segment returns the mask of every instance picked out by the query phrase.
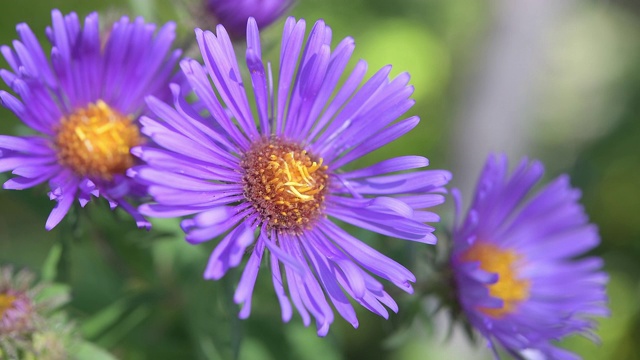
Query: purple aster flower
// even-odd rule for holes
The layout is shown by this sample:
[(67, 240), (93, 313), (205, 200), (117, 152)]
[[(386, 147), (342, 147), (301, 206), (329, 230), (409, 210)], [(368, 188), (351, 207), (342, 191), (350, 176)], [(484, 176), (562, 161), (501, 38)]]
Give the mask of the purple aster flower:
[[(46, 283), (34, 283), (35, 277), (31, 272), (23, 269), (14, 274), (13, 268), (4, 265), (0, 270), (0, 354), (9, 359), (28, 358), (53, 358), (57, 359), (68, 358), (65, 349), (72, 341), (72, 326), (62, 319), (58, 310), (60, 306), (66, 303), (69, 297), (67, 292), (53, 287)], [(40, 345), (43, 341), (47, 344), (47, 348)], [(59, 353), (61, 356), (52, 356)]]
[(224, 26), (232, 38), (242, 38), (246, 35), (247, 21), (250, 17), (254, 18), (260, 28), (264, 28), (274, 22), (283, 15), (293, 4), (295, 0), (205, 0), (206, 8), (215, 18), (218, 23)]
[(32, 330), (33, 326), (33, 314), (35, 311), (31, 298), (25, 292), (10, 288), (0, 291), (0, 336), (9, 336), (13, 334), (20, 334)]
[[(458, 299), (471, 324), (492, 344), (494, 339), (513, 355), (546, 359), (579, 359), (575, 354), (554, 346), (553, 342), (575, 333), (596, 337), (590, 332), (597, 325), (589, 318), (608, 314), (605, 286), (608, 277), (601, 270), (603, 263), (600, 258), (592, 257), (573, 259), (597, 246), (599, 239), (597, 228), (590, 223), (579, 202), (580, 191), (570, 187), (568, 176), (560, 176), (538, 192), (524, 200), (542, 176), (544, 169), (541, 163), (524, 159), (512, 174), (508, 176), (508, 162), (506, 156), (490, 156), (478, 181), (476, 193), (467, 216), (453, 232), (453, 250), (451, 261), (457, 287)], [(454, 196), (459, 210), (461, 201), (460, 194), (454, 189)]]
[(48, 230), (56, 226), (67, 213), (76, 197), (83, 207), (92, 195), (105, 197), (112, 207), (120, 206), (131, 214), (140, 226), (150, 225), (128, 201), (127, 197), (144, 195), (144, 189), (125, 176), (125, 171), (136, 163), (129, 150), (145, 141), (138, 129), (137, 119), (146, 109), (144, 98), (150, 94), (162, 97), (170, 96), (168, 84), (173, 75), (180, 51), (171, 51), (175, 25), (171, 23), (165, 25), (156, 33), (156, 25), (145, 23), (140, 17), (131, 23), (125, 16), (116, 22), (105, 37), (100, 36), (98, 15), (94, 12), (86, 17), (83, 28), (75, 12), (64, 16), (57, 10), (52, 10), (52, 27), (46, 29), (47, 38), (52, 44), (50, 61), (27, 24), (19, 24), (16, 29), (20, 39), (13, 42), (13, 49), (7, 46), (0, 48), (12, 71), (0, 69), (0, 76), (20, 99), (4, 91), (0, 92), (0, 102), (39, 135), (20, 137), (0, 135), (0, 172), (11, 170), (15, 176), (4, 184), (5, 189), (25, 189), (49, 180), (51, 199), (58, 201), (45, 224)]
[(250, 256), (234, 296), (235, 303), (242, 304), (240, 318), (249, 316), (254, 285), (262, 261), (268, 257), (274, 288), (281, 305), (283, 322), (292, 317), (291, 299), (306, 325), (315, 317), (319, 335), (325, 336), (334, 317), (329, 300), (341, 316), (357, 328), (358, 320), (347, 295), (372, 312), (387, 318), (387, 307), (397, 312), (397, 305), (374, 275), (389, 281), (410, 294), (415, 277), (410, 271), (344, 231), (333, 219), (388, 236), (430, 244), (435, 243), (434, 228), (424, 223), (439, 221), (438, 215), (424, 209), (443, 203), (444, 187), (451, 177), (448, 171), (406, 171), (424, 168), (429, 162), (421, 156), (407, 156), (389, 159), (368, 167), (352, 170), (349, 165), (364, 155), (400, 137), (419, 123), (417, 116), (395, 121), (415, 103), (409, 97), (413, 91), (406, 73), (389, 80), (390, 67), (383, 68), (362, 85), (367, 63), (360, 61), (343, 84), (338, 84), (354, 48), (353, 40), (347, 37), (331, 50), (331, 29), (322, 21), (316, 21), (304, 45), (305, 21), (289, 18), (284, 26), (277, 91), (273, 91), (271, 66), (262, 62), (258, 28), (254, 18), (248, 22), (246, 60), (249, 71), (251, 90), (245, 88), (229, 36), (223, 26), (217, 26), (217, 34), (196, 29), (196, 36), (205, 64), (187, 58), (180, 65), (200, 101), (189, 104), (179, 86), (173, 86), (174, 108), (153, 98), (148, 102), (157, 119), (142, 117), (142, 131), (162, 147), (142, 146), (131, 150), (148, 164), (132, 168), (129, 173), (147, 184), (156, 203), (143, 205), (139, 210), (148, 216), (169, 217), (196, 214), (181, 223), (189, 243), (196, 244), (224, 235), (211, 256), (204, 275), (206, 279), (219, 279), (232, 267), (238, 266), (248, 249)]

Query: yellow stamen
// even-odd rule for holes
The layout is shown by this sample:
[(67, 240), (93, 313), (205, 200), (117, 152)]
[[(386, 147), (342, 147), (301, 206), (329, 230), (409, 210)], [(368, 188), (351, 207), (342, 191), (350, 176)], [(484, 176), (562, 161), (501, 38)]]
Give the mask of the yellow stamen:
[(16, 297), (12, 295), (6, 294), (0, 294), (0, 320), (4, 316), (5, 312), (12, 307), (16, 299)]
[[(315, 159), (305, 150), (296, 144), (286, 143), (276, 139), (272, 139), (255, 145), (245, 156), (242, 162), (242, 167), (246, 170), (243, 179), (245, 186), (245, 197), (253, 203), (254, 207), (271, 227), (294, 232), (298, 232), (305, 226), (317, 218), (321, 212), (324, 199), (323, 193), (326, 188), (328, 177), (326, 173), (327, 167), (322, 166), (322, 159)], [(255, 177), (251, 174), (261, 174)]]
[(504, 304), (502, 308), (490, 308), (478, 306), (478, 310), (487, 315), (496, 318), (500, 318), (515, 311), (521, 301), (528, 299), (529, 295), (530, 283), (528, 280), (519, 278), (518, 273), (518, 264), (521, 260), (521, 256), (510, 250), (506, 250), (492, 244), (484, 242), (476, 242), (460, 256), (463, 261), (472, 262), (479, 261), (481, 269), (487, 272), (498, 274), (498, 280), (495, 284), (488, 285), (489, 292), (491, 296), (503, 300)]
[(131, 148), (142, 143), (142, 138), (136, 125), (131, 116), (126, 116), (111, 108), (104, 101), (100, 100), (76, 111), (62, 119), (57, 130), (55, 142), (58, 158), (61, 164), (70, 168), (79, 175), (105, 180), (111, 180), (114, 175), (122, 174), (134, 164), (134, 158), (130, 153)]

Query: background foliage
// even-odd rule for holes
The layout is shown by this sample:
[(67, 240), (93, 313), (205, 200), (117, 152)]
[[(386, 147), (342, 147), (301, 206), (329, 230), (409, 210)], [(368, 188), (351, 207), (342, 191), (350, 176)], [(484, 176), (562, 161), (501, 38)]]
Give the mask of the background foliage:
[[(600, 321), (601, 346), (576, 337), (564, 343), (586, 359), (640, 359), (637, 342), (640, 335), (639, 287), (640, 281), (640, 190), (640, 6), (630, 1), (539, 1), (547, 22), (530, 24), (541, 31), (518, 49), (509, 47), (509, 17), (520, 13), (508, 3), (531, 7), (532, 1), (404, 0), (299, 0), (292, 15), (305, 18), (309, 24), (321, 17), (333, 28), (334, 42), (346, 36), (354, 37), (357, 45), (354, 57), (368, 60), (370, 73), (389, 63), (394, 65), (393, 75), (406, 70), (412, 75), (416, 104), (410, 112), (421, 116), (423, 122), (405, 138), (364, 159), (360, 166), (392, 156), (411, 153), (429, 156), (433, 168), (454, 169), (454, 184), (468, 194), (487, 151), (504, 151), (513, 157), (527, 154), (546, 163), (548, 179), (568, 171), (574, 185), (583, 189), (583, 202), (594, 223), (599, 225), (603, 241), (597, 253), (604, 257), (610, 277), (609, 291), (612, 317)], [(105, 203), (95, 202), (52, 231), (46, 232), (43, 225), (53, 203), (47, 200), (45, 187), (21, 191), (0, 191), (0, 264), (10, 263), (39, 272), (54, 270), (58, 281), (71, 285), (73, 299), (67, 309), (84, 338), (122, 359), (323, 359), (423, 359), (492, 357), (482, 344), (470, 345), (457, 326), (452, 328), (445, 311), (431, 317), (434, 303), (427, 297), (393, 294), (400, 302), (400, 312), (388, 321), (359, 310), (360, 330), (337, 318), (327, 338), (317, 338), (314, 327), (305, 328), (296, 314), (289, 325), (280, 322), (280, 310), (269, 279), (263, 273), (258, 280), (251, 319), (240, 322), (232, 296), (240, 271), (233, 271), (220, 282), (202, 281), (202, 273), (213, 243), (192, 247), (184, 242), (177, 220), (155, 221), (152, 232), (139, 231), (125, 214), (109, 212)], [(145, 16), (148, 21), (179, 21), (179, 42), (189, 46), (193, 26), (212, 27), (202, 19), (196, 20), (187, 11), (200, 5), (194, 0), (171, 2), (158, 0), (93, 2), (78, 0), (33, 0), (4, 3), (0, 15), (0, 44), (10, 44), (15, 37), (15, 24), (26, 21), (40, 37), (49, 23), (51, 8), (77, 12), (82, 16), (93, 10), (101, 11), (103, 24), (124, 14)], [(356, 231), (356, 235), (372, 244), (418, 273), (417, 294), (428, 288), (426, 263), (433, 250)], [(508, 120), (523, 132), (495, 123), (477, 123), (482, 111), (503, 113), (517, 109)], [(24, 129), (10, 112), (0, 108), (0, 133), (24, 133)], [(266, 31), (267, 59), (276, 60), (279, 47), (276, 40), (281, 29), (281, 22)], [(451, 206), (444, 205), (438, 234), (443, 243), (452, 221)], [(479, 107), (472, 100), (495, 96), (493, 108)], [(110, 359), (109, 354), (89, 349), (84, 357)], [(530, 76), (501, 83), (500, 73)], [(490, 137), (475, 136), (474, 125), (486, 130)], [(500, 90), (489, 85), (511, 84)], [(531, 50), (531, 56), (517, 56)], [(519, 91), (527, 96), (512, 97)]]

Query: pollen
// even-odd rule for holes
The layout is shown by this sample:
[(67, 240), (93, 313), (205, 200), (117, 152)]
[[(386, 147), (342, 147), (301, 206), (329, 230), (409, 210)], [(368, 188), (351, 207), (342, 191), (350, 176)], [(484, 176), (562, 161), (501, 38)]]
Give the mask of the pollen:
[(6, 311), (12, 307), (16, 299), (16, 297), (12, 295), (6, 294), (0, 294), (0, 319), (2, 319)]
[(111, 180), (114, 175), (122, 174), (134, 164), (134, 158), (130, 153), (131, 148), (140, 144), (142, 140), (138, 127), (131, 116), (126, 116), (108, 106), (105, 102), (100, 100), (76, 111), (62, 119), (59, 125), (55, 139), (55, 145), (59, 162), (73, 170), (77, 175), (103, 180)]
[(503, 307), (497, 308), (478, 307), (479, 311), (493, 318), (501, 318), (513, 312), (517, 309), (519, 303), (529, 298), (530, 282), (525, 279), (518, 278), (518, 263), (521, 259), (521, 256), (514, 252), (509, 250), (505, 250), (492, 244), (484, 242), (477, 242), (462, 254), (461, 259), (468, 262), (479, 262), (481, 270), (499, 275), (496, 283), (488, 285), (489, 292), (491, 296), (503, 300)]
[(241, 165), (244, 171), (243, 180), (245, 198), (252, 203), (253, 207), (260, 215), (262, 221), (267, 223), (269, 228), (292, 233), (299, 233), (313, 224), (323, 213), (324, 196), (328, 183), (327, 166), (324, 166), (321, 158), (317, 158), (297, 144), (285, 142), (277, 139), (268, 139), (255, 144), (242, 158)]

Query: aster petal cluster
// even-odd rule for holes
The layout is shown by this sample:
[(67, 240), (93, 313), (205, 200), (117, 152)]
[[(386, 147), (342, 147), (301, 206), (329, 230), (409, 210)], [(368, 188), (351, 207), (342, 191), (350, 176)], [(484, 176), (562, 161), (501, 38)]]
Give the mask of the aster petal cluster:
[(254, 18), (259, 27), (263, 28), (269, 25), (285, 14), (288, 9), (292, 7), (294, 0), (236, 0), (232, 1), (224, 0), (205, 0), (205, 4), (207, 11), (213, 15), (218, 23), (224, 26), (232, 38), (243, 38), (246, 34), (247, 22), (250, 17)]
[(353, 170), (354, 161), (402, 136), (419, 123), (417, 116), (398, 120), (414, 103), (408, 73), (389, 79), (390, 67), (384, 67), (363, 83), (367, 65), (361, 60), (341, 84), (342, 76), (354, 49), (353, 39), (345, 38), (332, 50), (332, 30), (322, 21), (316, 22), (305, 40), (306, 21), (288, 18), (283, 31), (278, 75), (274, 89), (271, 65), (262, 61), (259, 31), (255, 18), (248, 21), (246, 59), (250, 79), (244, 80), (225, 26), (218, 26), (215, 33), (196, 29), (196, 37), (205, 64), (186, 58), (180, 65), (198, 100), (187, 102), (188, 90), (173, 85), (173, 107), (152, 97), (148, 103), (155, 116), (141, 118), (143, 132), (155, 142), (132, 149), (147, 164), (130, 169), (129, 174), (147, 185), (155, 202), (139, 207), (144, 215), (159, 217), (194, 215), (181, 223), (189, 243), (198, 244), (221, 236), (204, 273), (205, 279), (220, 279), (230, 268), (239, 266), (246, 252), (250, 254), (234, 296), (235, 303), (242, 304), (240, 318), (250, 315), (254, 285), (262, 262), (268, 260), (274, 288), (281, 306), (283, 321), (288, 321), (293, 313), (291, 301), (307, 326), (314, 317), (319, 334), (324, 337), (334, 319), (332, 307), (355, 328), (359, 323), (349, 298), (386, 319), (390, 308), (394, 313), (399, 309), (378, 278), (384, 279), (410, 294), (415, 277), (409, 270), (348, 233), (336, 224), (337, 220), (386, 236), (430, 244), (435, 243), (434, 228), (426, 223), (439, 221), (439, 217), (427, 209), (443, 202), (444, 187), (450, 179), (450, 173), (442, 170), (424, 170), (428, 159), (418, 156), (402, 156)]
[[(488, 159), (478, 181), (476, 192), (467, 215), (454, 230), (451, 263), (455, 278), (459, 302), (471, 323), (492, 345), (495, 341), (515, 356), (551, 359), (580, 359), (577, 355), (557, 347), (554, 342), (573, 334), (580, 334), (595, 338), (591, 331), (596, 325), (592, 317), (608, 315), (605, 287), (608, 276), (602, 271), (603, 261), (597, 257), (580, 257), (599, 244), (598, 229), (589, 222), (583, 208), (579, 203), (580, 191), (571, 187), (567, 176), (560, 176), (535, 193), (532, 189), (542, 178), (544, 168), (540, 162), (523, 159), (512, 174), (508, 174), (508, 162), (506, 156), (492, 156)], [(461, 201), (460, 193), (453, 191), (459, 209)]]
[(107, 33), (101, 34), (98, 13), (89, 14), (82, 25), (75, 12), (64, 16), (57, 10), (52, 10), (52, 27), (46, 29), (47, 38), (52, 46), (49, 58), (28, 25), (23, 23), (17, 26), (18, 40), (13, 41), (13, 47), (2, 46), (0, 50), (12, 70), (1, 69), (0, 76), (17, 96), (4, 91), (0, 92), (1, 103), (38, 134), (20, 137), (0, 135), (0, 172), (9, 171), (16, 176), (4, 183), (4, 189), (26, 189), (48, 181), (51, 189), (49, 197), (57, 202), (46, 223), (47, 230), (55, 227), (67, 213), (76, 198), (83, 207), (93, 196), (106, 198), (112, 207), (120, 206), (130, 213), (141, 227), (150, 225), (127, 199), (144, 195), (144, 189), (125, 175), (126, 169), (133, 165), (135, 160), (130, 154), (130, 148), (143, 142), (136, 120), (146, 109), (144, 98), (151, 94), (160, 97), (169, 96), (168, 85), (174, 74), (180, 51), (171, 49), (175, 25), (170, 22), (156, 31), (156, 25), (145, 23), (140, 17), (131, 22), (126, 16), (114, 23)]

